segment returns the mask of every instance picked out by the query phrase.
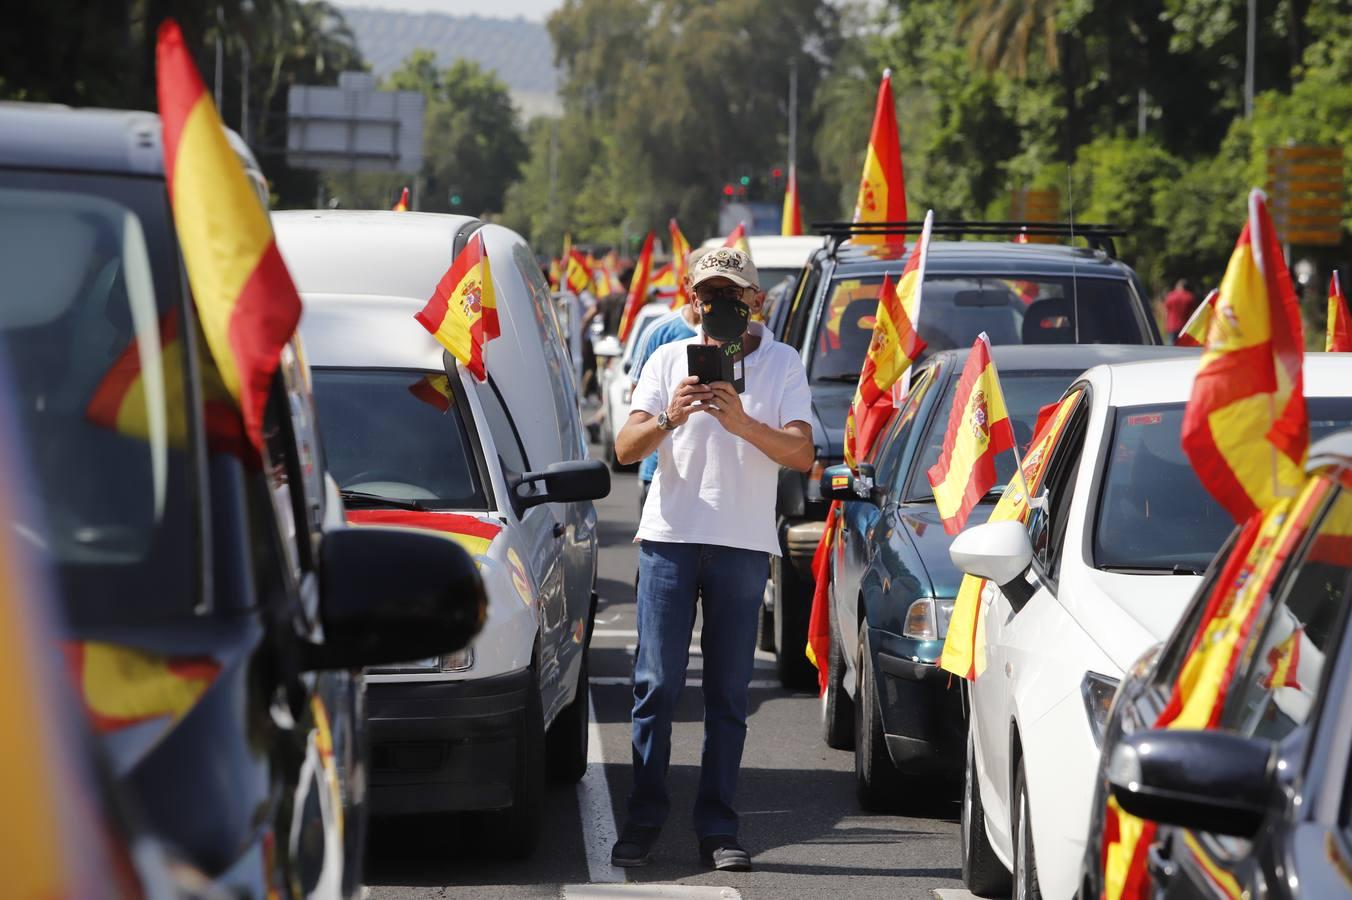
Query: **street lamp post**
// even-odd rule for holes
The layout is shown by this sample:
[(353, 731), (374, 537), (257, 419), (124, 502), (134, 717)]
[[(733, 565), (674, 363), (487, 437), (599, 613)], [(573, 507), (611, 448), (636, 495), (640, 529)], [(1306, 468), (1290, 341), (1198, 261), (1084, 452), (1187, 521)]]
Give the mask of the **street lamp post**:
[(1244, 99), (1246, 120), (1252, 118), (1254, 97), (1254, 79), (1256, 40), (1256, 0), (1247, 0), (1247, 25)]

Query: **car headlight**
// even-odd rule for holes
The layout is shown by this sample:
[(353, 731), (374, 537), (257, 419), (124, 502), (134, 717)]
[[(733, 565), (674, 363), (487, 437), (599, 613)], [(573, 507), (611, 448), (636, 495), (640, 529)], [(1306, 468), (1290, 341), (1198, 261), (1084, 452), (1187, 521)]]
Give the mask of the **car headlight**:
[(369, 667), (368, 671), (383, 673), (448, 672), (460, 672), (472, 668), (474, 661), (474, 652), (472, 646), (453, 653), (390, 665)]
[(1086, 672), (1082, 684), (1082, 694), (1091, 730), (1096, 746), (1101, 747), (1104, 732), (1115, 693), (1119, 684), (1119, 680), (1093, 672)]
[(902, 633), (904, 637), (920, 640), (935, 640), (939, 636), (935, 600), (927, 597), (918, 599), (912, 602), (908, 609)]
[(470, 646), (455, 652), (443, 655), (440, 659), (440, 672), (460, 672), (470, 669), (474, 664), (474, 648)]

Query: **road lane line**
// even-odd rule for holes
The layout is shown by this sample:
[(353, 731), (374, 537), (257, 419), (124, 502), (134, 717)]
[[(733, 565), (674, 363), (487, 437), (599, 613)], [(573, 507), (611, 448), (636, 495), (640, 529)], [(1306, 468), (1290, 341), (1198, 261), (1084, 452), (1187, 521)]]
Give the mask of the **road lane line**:
[(613, 884), (626, 882), (624, 871), (610, 864), (610, 851), (617, 839), (617, 834), (611, 797), (605, 772), (605, 764), (601, 733), (595, 710), (595, 700), (593, 695), (589, 700), (588, 766), (584, 775), (577, 785), (577, 792), (589, 879), (593, 883)]

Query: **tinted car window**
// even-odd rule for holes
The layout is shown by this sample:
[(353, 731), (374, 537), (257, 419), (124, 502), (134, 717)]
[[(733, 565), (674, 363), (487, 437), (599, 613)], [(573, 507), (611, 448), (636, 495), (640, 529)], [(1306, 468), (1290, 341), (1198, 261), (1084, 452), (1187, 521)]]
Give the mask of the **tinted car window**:
[(136, 622), (190, 615), (196, 603), (193, 572), (200, 561), (192, 483), (192, 411), (186, 400), (185, 325), (178, 292), (179, 273), (162, 180), (126, 177), (44, 174), (0, 171), (0, 297), (0, 341), (12, 368), (20, 422), (30, 446), (41, 520), (15, 523), (29, 539), (40, 544), (58, 571), (69, 614), (77, 625)]
[(898, 489), (901, 476), (900, 462), (916, 422), (921, 407), (937, 379), (932, 368), (919, 376), (909, 392), (906, 403), (897, 415), (881, 447), (877, 452), (877, 461), (875, 465), (875, 477), (878, 484), (888, 486), (894, 494)]
[(518, 431), (502, 400), (497, 388), (491, 381), (483, 383), (476, 383), (477, 394), (503, 470), (508, 475), (519, 475), (529, 471), (529, 461), (520, 439)]
[[(1031, 441), (1039, 410), (1046, 404), (1056, 401), (1078, 374), (1079, 370), (1031, 370), (1004, 372), (999, 376), (1018, 445), (1024, 449)], [(943, 396), (931, 416), (921, 452), (916, 455), (908, 482), (907, 500), (913, 502), (932, 500), (932, 492), (926, 472), (939, 461), (959, 378), (955, 376), (949, 379)], [(1003, 487), (1015, 472), (1015, 457), (1010, 452), (996, 455), (996, 484)]]
[[(1136, 316), (1137, 303), (1126, 280), (1091, 278), (927, 276), (925, 282), (918, 329), (930, 352), (969, 347), (983, 330), (996, 346), (1022, 344), (1148, 343), (1149, 339)], [(832, 282), (814, 342), (809, 374), (815, 380), (831, 380), (860, 371), (869, 343), (882, 276), (842, 277)]]
[(320, 430), (329, 469), (341, 488), (404, 500), (416, 500), (433, 509), (487, 510), (488, 506), (458, 400), (444, 373), (419, 373), (414, 371), (318, 369), (314, 371), (315, 396)]

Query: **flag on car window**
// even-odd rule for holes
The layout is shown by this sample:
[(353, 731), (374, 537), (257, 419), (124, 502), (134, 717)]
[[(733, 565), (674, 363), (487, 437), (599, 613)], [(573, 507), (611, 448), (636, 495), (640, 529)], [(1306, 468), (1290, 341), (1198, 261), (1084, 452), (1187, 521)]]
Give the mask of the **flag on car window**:
[[(691, 246), (681, 230), (676, 218), (670, 218), (669, 223), (669, 232), (672, 254), (670, 284), (676, 291), (671, 307), (676, 310), (690, 303), (690, 297), (686, 282), (688, 262)], [(656, 286), (668, 286), (659, 281), (655, 281)]]
[(1349, 309), (1346, 298), (1342, 290), (1339, 273), (1336, 269), (1330, 277), (1325, 352), (1352, 352), (1352, 313)]
[(349, 524), (363, 526), (409, 527), (424, 529), (439, 533), (454, 541), (477, 560), (486, 556), (492, 543), (502, 530), (501, 525), (469, 515), (448, 512), (380, 509), (347, 510), (346, 518)]
[(1219, 291), (1213, 288), (1185, 323), (1175, 339), (1175, 345), (1185, 347), (1199, 347), (1205, 345), (1215, 309), (1216, 301)]
[[(906, 221), (907, 213), (903, 164), (891, 82), (891, 69), (886, 69), (879, 87), (874, 118), (853, 217), (855, 223)], [(882, 234), (852, 236), (852, 242), (880, 244), (889, 242), (889, 236)]]
[(799, 199), (796, 172), (796, 165), (792, 164), (789, 167), (784, 200), (781, 224), (781, 236), (799, 236), (803, 234), (801, 207)]
[(631, 277), (628, 295), (622, 315), (618, 335), (620, 342), (626, 342), (639, 311), (646, 301), (651, 269), (653, 248), (655, 237), (653, 232), (649, 230), (642, 247), (637, 264)]
[(406, 212), (410, 210), (410, 194), (408, 186), (404, 186), (402, 190), (399, 198), (392, 208), (393, 211)]
[(738, 249), (745, 253), (750, 257), (751, 255), (750, 247), (747, 237), (747, 231), (745, 222), (741, 222), (737, 226), (726, 238), (723, 245), (725, 247)]
[(224, 127), (186, 47), (178, 24), (170, 18), (160, 25), (157, 41), (157, 94), (162, 126), (166, 177), (175, 226), (202, 331), (225, 388), (242, 415), (245, 434), (252, 446), (261, 452), (264, 407), (283, 347), (290, 341), (300, 317), (301, 302), (276, 245), (268, 217), (224, 131)]
[(454, 402), (452, 390), (448, 376), (444, 374), (428, 374), (409, 386), (409, 391), (414, 397), (444, 413), (450, 410)]
[(1303, 466), (1308, 445), (1308, 425), (1302, 371), (1304, 341), (1299, 306), (1263, 193), (1257, 189), (1250, 193), (1248, 220), (1240, 235), (1215, 300), (1215, 311), (1182, 425), (1182, 445), (1203, 485), (1238, 522), (1272, 505), (1280, 498), (1293, 496), (1304, 480)]
[(565, 272), (565, 288), (575, 294), (580, 294), (584, 291), (593, 291), (594, 287), (591, 268), (587, 262), (586, 256), (576, 249), (570, 249), (568, 255), (564, 260)]
[(854, 397), (847, 416), (844, 444), (845, 463), (853, 467), (858, 460), (866, 457), (874, 441), (889, 420), (894, 407), (891, 390), (927, 346), (913, 326), (919, 313), (920, 299), (933, 215), (930, 211), (921, 239), (895, 285), (886, 274), (879, 294), (872, 335)]
[(972, 509), (996, 483), (995, 455), (1014, 447), (1015, 439), (996, 369), (990, 357), (989, 340), (983, 332), (973, 345), (958, 384), (939, 460), (927, 473), (933, 489), (937, 508), (948, 534), (957, 534), (962, 530)]
[(823, 532), (813, 556), (812, 567), (815, 585), (808, 626), (806, 656), (818, 670), (819, 693), (825, 693), (827, 681), (830, 640), (829, 609), (830, 552), (840, 527), (841, 503), (837, 500), (831, 503)]
[(437, 285), (424, 309), (415, 314), (415, 319), (481, 382), (487, 380), (483, 354), (484, 344), (501, 335), (494, 289), (483, 233), (475, 233)]

